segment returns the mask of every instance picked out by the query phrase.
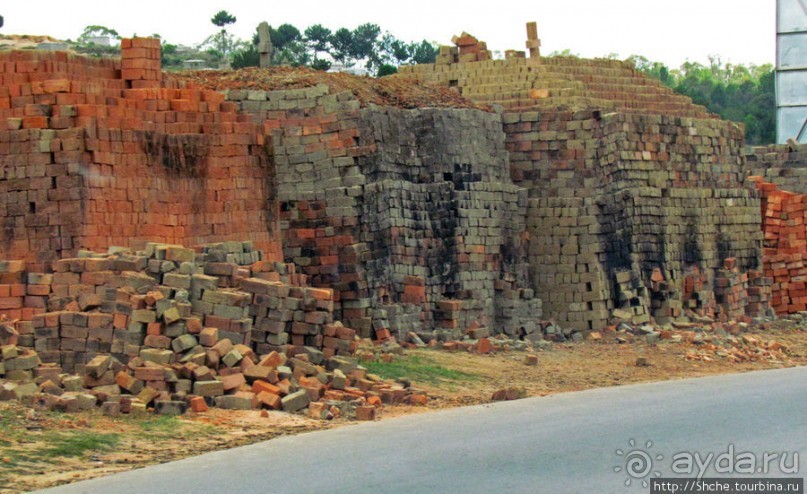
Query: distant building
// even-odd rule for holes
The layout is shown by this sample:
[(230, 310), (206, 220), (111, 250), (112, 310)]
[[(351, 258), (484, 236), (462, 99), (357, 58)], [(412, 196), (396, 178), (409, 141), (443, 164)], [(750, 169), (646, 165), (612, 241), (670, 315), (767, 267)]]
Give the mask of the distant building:
[(343, 64), (338, 64), (334, 63), (328, 71), (328, 72), (333, 73), (348, 73), (354, 75), (361, 76), (365, 76), (369, 75), (369, 71), (366, 68), (362, 67), (353, 66), (349, 67)]
[(183, 60), (182, 63), (183, 69), (194, 70), (199, 70), (207, 68), (206, 65), (206, 61), (201, 59), (192, 59), (188, 60)]
[(110, 36), (91, 36), (86, 39), (90, 43), (101, 46), (112, 46), (112, 42)]

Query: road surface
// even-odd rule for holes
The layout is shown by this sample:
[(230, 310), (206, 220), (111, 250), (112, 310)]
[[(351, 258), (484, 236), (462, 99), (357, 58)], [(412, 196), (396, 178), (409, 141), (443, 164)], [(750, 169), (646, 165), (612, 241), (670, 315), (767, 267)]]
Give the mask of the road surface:
[[(56, 493), (312, 493), (316, 492), (375, 493), (648, 493), (649, 489), (641, 486), (656, 472), (670, 477), (675, 454), (707, 455), (750, 453), (756, 457), (775, 452), (786, 459), (784, 465), (772, 462), (768, 476), (804, 477), (807, 463), (807, 367), (598, 389), (422, 414), (275, 439), (266, 442), (55, 488), (43, 492)], [(792, 473), (796, 452), (805, 459), (796, 464), (796, 475), (779, 475), (779, 466)], [(626, 459), (638, 455), (651, 461), (637, 468)]]

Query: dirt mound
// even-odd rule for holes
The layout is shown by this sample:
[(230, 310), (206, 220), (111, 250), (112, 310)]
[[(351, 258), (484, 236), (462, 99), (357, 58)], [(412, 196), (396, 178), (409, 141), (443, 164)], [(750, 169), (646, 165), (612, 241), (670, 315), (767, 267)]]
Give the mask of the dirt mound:
[(49, 36), (39, 35), (13, 35), (0, 35), (0, 50), (13, 50), (30, 49), (34, 48), (41, 43), (48, 42), (58, 42), (60, 41)]
[(475, 104), (449, 88), (431, 85), (412, 79), (401, 77), (375, 79), (343, 73), (330, 73), (303, 68), (274, 67), (269, 69), (251, 68), (223, 71), (193, 71), (168, 74), (169, 78), (198, 86), (204, 89), (220, 90), (231, 89), (282, 90), (306, 88), (322, 84), (328, 85), (331, 93), (351, 91), (363, 105), (373, 104), (406, 108), (436, 107), (489, 109), (488, 107)]
[(48, 42), (55, 42), (60, 41), (50, 36), (46, 35), (20, 35), (13, 34), (9, 35), (0, 35), (0, 40), (4, 41), (23, 42), (37, 43)]

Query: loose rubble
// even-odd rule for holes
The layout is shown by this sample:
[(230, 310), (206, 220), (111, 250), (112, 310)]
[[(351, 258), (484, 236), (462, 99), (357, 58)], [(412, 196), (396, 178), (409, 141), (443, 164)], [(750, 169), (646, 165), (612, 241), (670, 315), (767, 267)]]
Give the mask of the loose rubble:
[[(366, 372), (353, 356), (359, 344), (355, 331), (333, 320), (332, 290), (304, 287), (305, 277), (295, 274), (294, 265), (261, 261), (262, 254), (247, 243), (230, 242), (202, 246), (199, 252), (176, 245), (148, 244), (142, 253), (116, 249), (107, 254), (84, 252), (80, 258), (55, 261), (52, 273), (28, 273), (21, 289), (41, 301), (42, 310), (29, 321), (8, 322), (0, 326), (1, 353), (0, 378), (6, 379), (0, 399), (33, 400), (37, 406), (73, 412), (100, 405), (106, 414), (143, 413), (152, 407), (155, 413), (172, 415), (203, 411), (209, 406), (236, 409), (268, 408), (296, 412), (307, 408), (309, 416), (326, 419), (342, 416), (372, 419), (376, 414), (361, 407), (389, 404), (425, 404), (426, 393), (409, 385), (386, 381)], [(7, 275), (14, 274), (19, 265), (7, 264), (1, 267)]]

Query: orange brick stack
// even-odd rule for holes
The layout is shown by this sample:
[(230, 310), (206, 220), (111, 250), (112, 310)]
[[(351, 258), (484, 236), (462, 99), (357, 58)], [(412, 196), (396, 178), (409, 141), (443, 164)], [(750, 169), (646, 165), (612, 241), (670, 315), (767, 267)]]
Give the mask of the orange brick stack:
[(807, 213), (807, 195), (800, 194), (779, 190), (776, 185), (764, 182), (762, 177), (756, 176), (749, 179), (756, 183), (762, 197), (761, 202), (764, 238), (763, 249), (763, 265), (766, 276), (773, 279), (771, 290), (771, 305), (778, 314), (794, 313), (807, 310), (807, 237), (805, 233), (805, 217)]
[(0, 315), (5, 315), (8, 319), (13, 319), (31, 318), (33, 311), (25, 308), (26, 285), (25, 284), (25, 266), (23, 262), (17, 261), (0, 261)]
[(130, 88), (158, 88), (162, 79), (161, 66), (161, 47), (160, 40), (156, 38), (123, 38), (121, 42), (121, 75)]
[(6, 123), (0, 131), (0, 163), (6, 180), (0, 180), (0, 216), (5, 217), (5, 228), (0, 231), (0, 258), (27, 259), (32, 271), (42, 271), (47, 262), (73, 255), (81, 248), (102, 249), (114, 245), (141, 247), (147, 241), (196, 244), (249, 237), (274, 260), (280, 257), (276, 203), (269, 201), (272, 173), (261, 130), (217, 92), (178, 87), (160, 87), (159, 40), (137, 39), (123, 41), (124, 61), (94, 60), (69, 56), (65, 53), (9, 52), (0, 53), (0, 120)]

